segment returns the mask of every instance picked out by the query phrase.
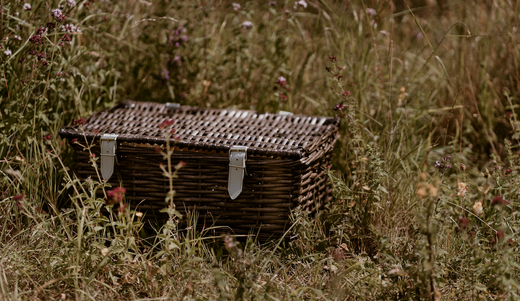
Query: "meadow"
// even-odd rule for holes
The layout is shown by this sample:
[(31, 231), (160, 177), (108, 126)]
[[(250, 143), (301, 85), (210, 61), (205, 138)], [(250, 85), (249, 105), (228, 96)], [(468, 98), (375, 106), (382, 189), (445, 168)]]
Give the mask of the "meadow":
[[(122, 1), (95, 0), (2, 0), (0, 4), (0, 296), (3, 300), (453, 300), (520, 300), (519, 242), (520, 176), (520, 100), (520, 2), (512, 0), (349, 0), (249, 1), (202, 0)], [(336, 200), (312, 217), (296, 209), (292, 215), (294, 225), (287, 234), (294, 238), (258, 243), (253, 237), (211, 236), (178, 225), (173, 218), (153, 236), (144, 236), (141, 230), (146, 221), (140, 213), (127, 207), (119, 210), (94, 195), (97, 189), (114, 189), (96, 181), (79, 181), (73, 171), (73, 150), (69, 143), (58, 136), (59, 129), (125, 99), (179, 103), (203, 107), (252, 109), (264, 112), (288, 111), (308, 115), (339, 116), (341, 136), (335, 148), (335, 160), (328, 172)]]

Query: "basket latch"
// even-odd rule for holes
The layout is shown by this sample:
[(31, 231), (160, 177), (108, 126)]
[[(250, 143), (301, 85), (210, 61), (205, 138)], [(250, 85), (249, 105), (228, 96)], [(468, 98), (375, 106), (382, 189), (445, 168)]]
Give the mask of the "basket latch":
[(109, 180), (113, 173), (116, 156), (116, 150), (117, 146), (116, 141), (118, 134), (103, 134), (100, 140), (101, 146), (101, 155), (100, 153), (101, 161), (101, 174), (103, 179), (107, 181)]
[(230, 195), (231, 199), (235, 199), (239, 196), (242, 191), (244, 175), (244, 173), (247, 174), (246, 169), (247, 151), (247, 147), (243, 146), (232, 146), (229, 153), (230, 161), (229, 168), (228, 191)]

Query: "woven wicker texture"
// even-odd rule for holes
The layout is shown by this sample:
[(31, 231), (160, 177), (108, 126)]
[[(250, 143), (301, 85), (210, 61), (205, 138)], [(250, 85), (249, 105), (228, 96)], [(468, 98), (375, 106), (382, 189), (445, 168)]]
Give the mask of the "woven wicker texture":
[[(122, 186), (127, 189), (126, 200), (135, 208), (146, 213), (147, 217), (162, 223), (167, 217), (160, 210), (166, 207), (165, 197), (169, 187), (168, 181), (162, 174), (158, 164), (166, 164), (162, 155), (155, 150), (165, 142), (164, 130), (157, 126), (166, 119), (172, 119), (176, 121), (171, 127), (175, 128), (180, 139), (176, 142), (172, 158), (174, 163), (182, 160), (187, 164), (180, 171), (174, 182), (174, 201), (181, 214), (187, 214), (196, 209), (199, 214), (198, 227), (224, 226), (223, 230), (231, 233), (244, 234), (260, 229), (260, 237), (266, 238), (272, 235), (279, 237), (288, 227), (290, 210), (298, 207), (313, 212), (331, 200), (331, 190), (324, 168), (330, 164), (333, 144), (337, 138), (337, 119), (321, 117), (283, 116), (272, 114), (257, 114), (251, 111), (203, 109), (188, 107), (169, 110), (162, 104), (127, 101), (114, 108), (92, 115), (83, 126), (87, 139), (96, 141), (102, 133), (118, 133), (117, 162), (114, 175), (109, 182), (112, 186)], [(237, 199), (231, 200), (227, 191), (229, 167), (229, 149), (231, 145), (249, 146), (247, 165), (242, 192)], [(89, 162), (89, 151), (78, 144), (73, 143), (76, 153), (76, 173), (80, 179), (97, 178), (97, 173)], [(66, 127), (60, 131), (61, 136), (71, 139), (85, 140), (82, 132), (76, 127)], [(97, 141), (90, 152), (99, 154), (99, 145)]]
[[(253, 111), (241, 110), (228, 110), (208, 109), (185, 106), (175, 109), (168, 109), (165, 104), (130, 101), (126, 101), (111, 109), (100, 112), (88, 118), (87, 123), (84, 127), (85, 135), (90, 138), (106, 133), (112, 133), (119, 134), (117, 141), (157, 144), (165, 144), (164, 131), (172, 128), (176, 130), (175, 134), (180, 140), (176, 142), (177, 146), (205, 150), (228, 151), (231, 146), (235, 145), (248, 146), (248, 155), (258, 155), (301, 159), (307, 157), (304, 161), (310, 162), (324, 154), (323, 144), (331, 146), (330, 142), (336, 140), (338, 119), (323, 117), (293, 116), (283, 116), (276, 114), (259, 114)], [(66, 127), (60, 131), (60, 136), (68, 138), (78, 138), (78, 127)], [(171, 119), (175, 122), (166, 129), (162, 129), (157, 126), (166, 119)], [(93, 132), (97, 130), (100, 134)]]

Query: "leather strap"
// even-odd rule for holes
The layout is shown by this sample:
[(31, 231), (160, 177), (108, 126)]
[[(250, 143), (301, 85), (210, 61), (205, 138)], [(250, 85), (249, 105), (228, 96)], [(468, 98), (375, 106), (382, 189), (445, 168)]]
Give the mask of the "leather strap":
[(100, 153), (101, 161), (101, 174), (104, 180), (108, 181), (113, 174), (116, 156), (116, 150), (117, 146), (116, 141), (118, 134), (105, 134), (100, 138), (101, 144), (101, 155)]
[(247, 147), (241, 146), (233, 146), (230, 150), (229, 178), (228, 179), (228, 191), (232, 200), (236, 199), (242, 191), (243, 185), (244, 173), (246, 173)]

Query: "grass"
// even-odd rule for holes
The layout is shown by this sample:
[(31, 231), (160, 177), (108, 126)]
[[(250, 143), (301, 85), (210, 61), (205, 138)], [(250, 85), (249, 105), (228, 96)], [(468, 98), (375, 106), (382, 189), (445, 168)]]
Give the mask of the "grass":
[[(349, 1), (309, 0), (298, 6), (292, 1), (241, 1), (237, 11), (230, 1), (75, 1), (33, 1), (28, 11), (20, 1), (3, 0), (0, 24), (0, 194), (0, 295), (4, 299), (283, 300), (517, 300), (520, 292), (518, 245), (519, 218), (519, 147), (518, 95), (520, 91), (519, 27), (520, 3), (513, 1), (414, 1), (360, 0)], [(297, 239), (260, 244), (251, 239), (236, 237), (213, 237), (177, 227), (174, 207), (170, 206), (171, 221), (153, 237), (142, 237), (143, 220), (133, 209), (117, 210), (95, 197), (95, 190), (104, 188), (102, 183), (78, 180), (72, 172), (72, 148), (56, 134), (61, 127), (125, 99), (171, 102), (215, 108), (241, 108), (272, 112), (283, 110), (304, 114), (342, 116), (341, 137), (335, 150), (335, 161), (329, 175), (334, 186), (335, 202), (312, 218), (295, 209), (293, 219)], [(65, 19), (59, 22), (50, 13), (61, 5)], [(63, 24), (78, 25), (81, 31), (62, 32)], [(287, 79), (286, 90), (275, 83), (282, 76)], [(100, 213), (111, 209), (109, 217)]]

